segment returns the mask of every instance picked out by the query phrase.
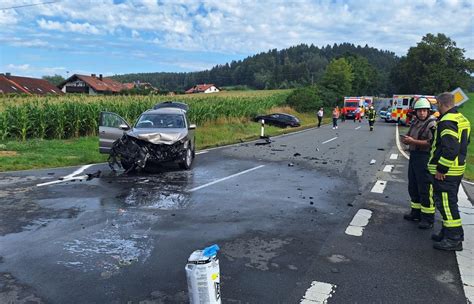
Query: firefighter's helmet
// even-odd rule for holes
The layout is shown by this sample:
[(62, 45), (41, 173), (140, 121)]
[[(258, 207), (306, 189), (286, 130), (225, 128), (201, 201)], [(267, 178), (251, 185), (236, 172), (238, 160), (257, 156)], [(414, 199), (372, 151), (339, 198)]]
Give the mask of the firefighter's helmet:
[(422, 97), (418, 99), (415, 104), (414, 107), (415, 110), (422, 109), (431, 109), (431, 104), (428, 100), (428, 99)]

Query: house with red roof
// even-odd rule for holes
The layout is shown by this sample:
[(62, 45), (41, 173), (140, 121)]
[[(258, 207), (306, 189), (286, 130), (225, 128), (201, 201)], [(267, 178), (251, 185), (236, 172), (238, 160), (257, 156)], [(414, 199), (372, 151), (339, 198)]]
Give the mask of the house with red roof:
[(97, 78), (96, 74), (86, 75), (74, 74), (58, 86), (62, 92), (67, 93), (80, 93), (92, 95), (105, 94), (115, 94), (119, 93), (123, 90), (128, 88), (123, 84), (110, 78), (103, 77), (101, 73)]
[(4, 74), (0, 74), (0, 94), (15, 94), (38, 95), (45, 95), (49, 94), (54, 95), (63, 94), (58, 88), (46, 80), (42, 79), (32, 78), (28, 77), (14, 76), (9, 73)]
[(196, 85), (184, 92), (187, 94), (198, 93), (215, 93), (220, 91), (220, 89), (216, 86), (213, 84), (199, 84), (197, 85)]

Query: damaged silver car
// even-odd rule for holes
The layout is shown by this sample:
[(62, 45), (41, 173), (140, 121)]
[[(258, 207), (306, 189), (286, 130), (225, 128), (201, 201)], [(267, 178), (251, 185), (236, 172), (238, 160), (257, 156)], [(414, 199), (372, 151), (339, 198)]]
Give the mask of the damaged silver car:
[(148, 166), (166, 162), (176, 162), (183, 169), (190, 170), (195, 156), (195, 124), (190, 124), (186, 115), (186, 110), (167, 101), (160, 106), (142, 113), (133, 127), (117, 114), (109, 112), (101, 112), (99, 126), (99, 152), (109, 154), (109, 166), (114, 170), (115, 165), (121, 167), (127, 172), (140, 168), (144, 169)]

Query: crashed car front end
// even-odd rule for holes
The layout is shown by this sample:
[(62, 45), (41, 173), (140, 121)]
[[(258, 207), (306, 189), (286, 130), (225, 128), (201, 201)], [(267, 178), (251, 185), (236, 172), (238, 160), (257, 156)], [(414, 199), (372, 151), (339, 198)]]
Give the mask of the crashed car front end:
[(183, 159), (186, 152), (187, 146), (189, 143), (187, 134), (179, 133), (172, 134), (164, 133), (152, 133), (134, 132), (133, 130), (126, 133), (113, 144), (108, 161), (109, 165), (113, 170), (116, 165), (124, 168), (127, 172), (137, 168), (144, 168), (147, 164), (151, 163), (155, 164), (163, 162), (169, 162)]

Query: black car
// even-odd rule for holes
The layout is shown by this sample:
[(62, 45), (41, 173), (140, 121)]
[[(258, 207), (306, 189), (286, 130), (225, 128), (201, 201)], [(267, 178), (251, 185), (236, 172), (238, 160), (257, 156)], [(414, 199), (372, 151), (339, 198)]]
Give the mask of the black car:
[(182, 102), (174, 101), (165, 101), (161, 103), (159, 103), (153, 106), (153, 110), (156, 110), (162, 108), (176, 108), (181, 109), (186, 112), (189, 111), (189, 106), (186, 104)]
[(274, 114), (262, 115), (256, 116), (253, 120), (257, 122), (262, 120), (263, 119), (266, 125), (267, 124), (272, 125), (284, 128), (289, 126), (292, 127), (298, 127), (300, 126), (300, 122), (298, 118), (292, 115), (281, 113), (272, 113)]

